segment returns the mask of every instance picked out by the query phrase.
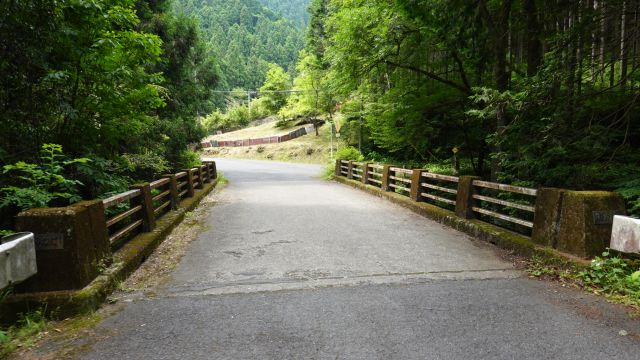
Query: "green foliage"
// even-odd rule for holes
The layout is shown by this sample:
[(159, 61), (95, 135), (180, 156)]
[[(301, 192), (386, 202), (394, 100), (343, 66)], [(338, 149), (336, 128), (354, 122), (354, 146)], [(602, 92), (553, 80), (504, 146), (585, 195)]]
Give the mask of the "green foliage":
[(640, 269), (631, 266), (624, 260), (619, 257), (613, 256), (607, 251), (602, 254), (602, 257), (596, 257), (592, 262), (590, 268), (579, 273), (578, 276), (583, 282), (585, 286), (610, 295), (621, 295), (628, 296), (638, 304), (640, 301)]
[(180, 169), (188, 169), (200, 166), (202, 163), (200, 156), (197, 152), (188, 149), (183, 151), (180, 155), (179, 165)]
[(103, 198), (105, 194), (116, 194), (128, 190), (129, 185), (133, 183), (131, 176), (138, 179), (143, 178), (144, 174), (136, 175), (135, 170), (130, 167), (131, 165), (126, 158), (119, 159), (119, 161), (106, 159), (93, 154), (87, 154), (86, 157), (92, 160), (88, 162), (76, 164), (73, 176), (83, 184), (81, 191), (83, 198), (90, 199)]
[(307, 8), (309, 4), (309, 0), (260, 0), (261, 3), (267, 8), (287, 19), (288, 19), (301, 28), (305, 27), (309, 19)]
[[(333, 93), (344, 118), (340, 137), (350, 145), (360, 144), (364, 152), (406, 163), (441, 163), (451, 160), (451, 148), (459, 148), (458, 161), (469, 166), (474, 174), (505, 182), (579, 189), (619, 189), (628, 201), (633, 214), (640, 214), (638, 177), (639, 167), (640, 105), (634, 91), (640, 84), (640, 75), (630, 46), (640, 39), (637, 33), (623, 39), (622, 33), (606, 30), (625, 28), (623, 13), (628, 5), (624, 0), (609, 0), (604, 18), (601, 7), (594, 7), (582, 2), (554, 2), (530, 1), (515, 3), (507, 0), (473, 2), (436, 0), (422, 1), (380, 1), (312, 0), (306, 52), (313, 55), (327, 92)], [(309, 100), (296, 94), (280, 114), (291, 118), (310, 112)], [(299, 70), (294, 83), (308, 77), (304, 70)], [(584, 42), (585, 38), (602, 39), (603, 43)], [(306, 56), (300, 55), (299, 66), (305, 68)], [(572, 25), (564, 27), (555, 26), (558, 20)], [(503, 36), (510, 33), (509, 42)]]
[(290, 79), (288, 74), (281, 67), (276, 64), (270, 64), (267, 72), (265, 81), (260, 90), (266, 109), (272, 113), (276, 113), (286, 104), (287, 94), (280, 92), (290, 89)]
[(0, 329), (0, 358), (4, 358), (13, 352), (17, 347), (30, 346), (34, 345), (38, 335), (47, 328), (47, 322), (45, 316), (45, 309), (40, 309), (36, 311), (20, 315), (19, 319), (16, 324), (5, 331)]
[(1, 187), (2, 198), (0, 202), (0, 209), (8, 207), (15, 207), (21, 210), (26, 210), (39, 207), (47, 207), (54, 201), (64, 200), (66, 204), (75, 202), (81, 199), (78, 188), (82, 183), (77, 180), (70, 180), (65, 177), (64, 173), (71, 165), (88, 163), (88, 158), (69, 159), (63, 154), (61, 145), (51, 144), (46, 144), (42, 146), (39, 163), (35, 164), (20, 161), (12, 165), (4, 165), (2, 173), (10, 186)]
[(170, 166), (167, 160), (161, 155), (151, 152), (146, 152), (139, 154), (124, 154), (123, 157), (129, 170), (137, 180), (146, 180), (155, 179), (161, 175), (169, 172)]
[(363, 161), (364, 157), (357, 148), (349, 146), (345, 146), (345, 147), (340, 148), (336, 151), (335, 155), (335, 159), (338, 160), (344, 160)]
[(330, 118), (335, 110), (336, 102), (335, 97), (329, 85), (327, 77), (319, 58), (313, 54), (304, 50), (299, 53), (299, 59), (296, 69), (298, 76), (294, 79), (293, 86), (296, 90), (301, 90), (302, 92), (296, 93), (288, 98), (286, 106), (280, 110), (279, 114), (284, 120), (301, 118), (315, 118), (321, 114), (327, 114)]
[[(306, 10), (306, 0), (275, 1), (265, 0), (272, 9), (277, 8), (275, 13), (266, 8), (257, 0), (174, 0), (173, 7), (177, 13), (184, 13), (198, 19), (204, 38), (208, 39), (207, 49), (217, 60), (220, 77), (220, 89), (228, 90), (238, 87), (246, 89), (256, 89), (263, 84), (270, 64), (277, 64), (288, 71), (293, 71), (297, 54), (304, 45), (304, 35), (298, 21), (291, 21), (276, 13), (282, 13), (285, 17), (290, 12), (283, 9), (290, 9), (298, 12)], [(216, 104), (220, 107), (224, 106), (223, 96), (219, 96)], [(302, 8), (295, 8), (298, 3)]]

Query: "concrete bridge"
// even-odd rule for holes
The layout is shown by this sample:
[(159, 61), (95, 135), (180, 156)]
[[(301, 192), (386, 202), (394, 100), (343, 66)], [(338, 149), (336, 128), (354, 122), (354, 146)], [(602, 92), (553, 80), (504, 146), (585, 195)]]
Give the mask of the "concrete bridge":
[(389, 202), (341, 184), (321, 180), (319, 166), (218, 159), (218, 168), (231, 181), (227, 188), (212, 196), (217, 203), (206, 216), (206, 229), (194, 241), (167, 282), (126, 304), (122, 310), (99, 324), (95, 336), (78, 356), (85, 359), (495, 359), (637, 359), (640, 354), (638, 321), (630, 319), (623, 309), (581, 291), (527, 278), (502, 251)]

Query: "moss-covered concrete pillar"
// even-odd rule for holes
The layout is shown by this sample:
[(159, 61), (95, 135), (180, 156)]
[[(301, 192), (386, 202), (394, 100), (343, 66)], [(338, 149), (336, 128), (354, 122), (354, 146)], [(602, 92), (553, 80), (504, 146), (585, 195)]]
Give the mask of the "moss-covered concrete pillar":
[(142, 209), (140, 213), (141, 219), (143, 221), (142, 228), (144, 232), (148, 232), (152, 231), (155, 227), (155, 216), (153, 202), (153, 197), (151, 193), (151, 189), (149, 183), (145, 183), (141, 184), (137, 184), (130, 187), (131, 190), (140, 190), (141, 194), (138, 196), (131, 199), (131, 207), (140, 206)]
[(479, 180), (482, 178), (475, 176), (460, 176), (458, 185), (455, 212), (456, 215), (462, 218), (471, 219), (475, 217), (475, 215), (473, 211), (474, 203), (475, 202), (473, 197), (475, 189), (474, 191), (473, 180)]
[(363, 163), (362, 164), (362, 183), (366, 185), (369, 184), (369, 167), (370, 163), (365, 162)]
[(392, 191), (394, 190), (390, 185), (392, 180), (390, 176), (394, 176), (395, 173), (391, 171), (391, 169), (392, 165), (385, 164), (384, 166), (383, 164), (382, 180), (381, 189), (384, 191)]
[(413, 169), (411, 180), (411, 187), (410, 198), (415, 201), (419, 202), (423, 200), (421, 188), (421, 184), (423, 181), (423, 177), (421, 173), (429, 171), (424, 169)]
[(335, 175), (336, 177), (341, 176), (341, 167), (342, 165), (341, 160), (337, 159), (335, 163)]
[(567, 190), (555, 188), (540, 188), (537, 192), (535, 205), (534, 224), (532, 232), (532, 239), (537, 245), (552, 247), (556, 247), (557, 237), (560, 226), (560, 217), (562, 201), (563, 197)]
[(16, 230), (21, 231), (26, 231), (35, 233), (36, 257), (38, 272), (35, 276), (16, 286), (15, 292), (38, 292), (80, 289), (90, 283), (111, 260), (111, 252), (106, 225), (105, 210), (101, 200), (80, 202), (64, 208), (55, 208), (33, 209), (20, 213), (16, 218)]
[(626, 208), (624, 200), (618, 193), (599, 191), (566, 191), (562, 197), (559, 225), (555, 246), (558, 250), (570, 253), (581, 257), (588, 258), (599, 255), (608, 247), (611, 236), (613, 220), (614, 215), (626, 215)]
[(176, 208), (177, 210), (180, 200), (179, 193), (177, 185), (178, 185), (178, 182), (175, 174), (166, 174), (161, 177), (169, 179), (169, 183), (168, 187), (170, 192), (171, 208), (175, 210)]

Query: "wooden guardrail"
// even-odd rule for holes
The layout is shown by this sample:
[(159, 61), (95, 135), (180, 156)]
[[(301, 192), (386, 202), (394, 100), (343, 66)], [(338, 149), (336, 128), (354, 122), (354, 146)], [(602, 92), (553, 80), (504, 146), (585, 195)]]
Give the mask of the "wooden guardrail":
[(535, 189), (483, 181), (474, 177), (466, 177), (468, 181), (461, 181), (461, 177), (452, 176), (433, 173), (423, 169), (408, 169), (390, 165), (384, 165), (372, 163), (340, 160), (336, 162), (336, 175), (359, 181), (365, 184), (379, 188), (384, 191), (391, 191), (410, 198), (418, 202), (427, 202), (439, 207), (462, 214), (467, 218), (475, 218), (528, 235), (533, 227), (532, 217), (535, 210), (534, 204), (537, 193)]
[(119, 245), (125, 240), (140, 232), (148, 232), (153, 230), (155, 226), (155, 221), (173, 209), (176, 209), (182, 199), (194, 196), (196, 189), (202, 188), (204, 184), (216, 178), (216, 168), (214, 162), (205, 162), (202, 166), (185, 170), (178, 173), (165, 175), (160, 179), (147, 184), (140, 184), (132, 186), (130, 190), (102, 200), (105, 211), (106, 225), (108, 231), (109, 241), (113, 247)]

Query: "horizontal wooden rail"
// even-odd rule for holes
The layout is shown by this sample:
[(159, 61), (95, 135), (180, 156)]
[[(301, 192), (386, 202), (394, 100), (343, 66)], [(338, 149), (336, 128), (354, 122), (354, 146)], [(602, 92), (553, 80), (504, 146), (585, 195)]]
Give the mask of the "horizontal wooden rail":
[(141, 194), (140, 190), (129, 190), (129, 191), (119, 194), (113, 196), (103, 200), (103, 204), (105, 208), (106, 209), (116, 205), (133, 198), (138, 196)]
[(533, 228), (534, 224), (531, 222), (513, 217), (485, 209), (477, 207), (472, 207), (472, 210), (481, 214), (507, 221), (521, 225), (529, 228)]
[(143, 220), (138, 220), (120, 230), (111, 236), (110, 236), (109, 240), (112, 244), (113, 243), (119, 240), (143, 224)]
[(440, 191), (449, 193), (453, 194), (457, 194), (457, 189), (453, 189), (439, 186), (427, 183), (421, 183), (421, 186), (427, 188)]
[(369, 168), (374, 169), (381, 170), (385, 167), (383, 165), (375, 164), (369, 164)]
[(446, 181), (454, 182), (458, 183), (459, 181), (459, 177), (438, 174), (427, 172), (422, 172), (421, 174), (423, 177)]
[(403, 191), (410, 192), (410, 189), (399, 185), (393, 184), (389, 184), (390, 187), (402, 190)]
[(403, 182), (410, 184), (411, 183), (411, 179), (404, 178), (395, 176), (391, 176), (388, 178), (395, 180)]
[(138, 205), (130, 209), (112, 217), (106, 221), (107, 227), (110, 227), (121, 221), (126, 218), (142, 210), (142, 206)]
[(187, 172), (180, 172), (175, 175), (176, 180), (177, 179), (179, 179), (187, 176), (188, 175)]
[(170, 179), (166, 178), (163, 178), (150, 183), (150, 187), (152, 190), (168, 184), (170, 183)]
[(431, 199), (435, 201), (446, 203), (452, 205), (456, 206), (456, 201), (452, 200), (442, 197), (431, 194), (425, 193), (421, 193), (421, 196), (427, 198)]
[(535, 212), (535, 207), (533, 206), (516, 203), (481, 195), (475, 194), (474, 193), (473, 198), (475, 199), (509, 207), (526, 211), (533, 213)]
[(533, 196), (537, 196), (537, 190), (535, 189), (517, 186), (496, 183), (477, 180), (474, 180), (473, 183), (474, 186), (486, 188), (503, 191), (516, 193)]
[(375, 183), (379, 185), (383, 184), (382, 183), (382, 181), (380, 180), (375, 179), (371, 178), (369, 178), (368, 181)]
[(408, 169), (393, 167), (391, 167), (390, 170), (392, 172), (397, 172), (406, 174), (410, 175), (414, 172), (410, 169)]
[(156, 208), (154, 210), (154, 214), (158, 214), (164, 209), (170, 206), (171, 204), (171, 200), (169, 200), (160, 205)]

